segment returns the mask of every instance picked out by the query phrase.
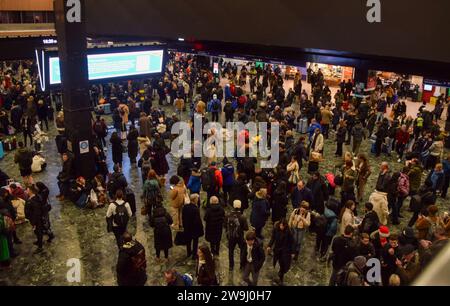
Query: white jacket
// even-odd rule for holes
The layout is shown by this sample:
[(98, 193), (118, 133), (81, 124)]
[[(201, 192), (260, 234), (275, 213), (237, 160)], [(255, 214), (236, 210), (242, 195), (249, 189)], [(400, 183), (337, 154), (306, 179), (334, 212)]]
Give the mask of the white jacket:
[(388, 206), (387, 193), (376, 191), (375, 191), (370, 195), (369, 200), (369, 202), (373, 204), (373, 209), (377, 214), (379, 218), (380, 223), (383, 225), (387, 225), (389, 212)]
[(42, 171), (42, 166), (46, 163), (45, 159), (42, 156), (36, 155), (33, 157), (32, 164), (31, 168), (33, 173), (37, 173)]

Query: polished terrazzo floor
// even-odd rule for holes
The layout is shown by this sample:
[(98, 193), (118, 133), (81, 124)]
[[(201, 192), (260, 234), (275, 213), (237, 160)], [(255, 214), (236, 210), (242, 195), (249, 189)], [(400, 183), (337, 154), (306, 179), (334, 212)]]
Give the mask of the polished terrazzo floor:
[[(116, 285), (115, 267), (117, 259), (117, 249), (113, 235), (106, 232), (105, 216), (106, 208), (94, 210), (81, 210), (68, 201), (59, 202), (54, 198), (58, 191), (56, 177), (61, 167), (55, 144), (52, 138), (45, 146), (45, 154), (48, 164), (47, 170), (40, 174), (35, 175), (35, 181), (42, 181), (50, 187), (52, 208), (51, 215), (52, 228), (57, 238), (50, 244), (45, 244), (42, 254), (32, 255), (35, 247), (32, 243), (35, 239), (30, 224), (19, 225), (17, 231), (24, 244), (16, 245), (19, 256), (14, 259), (10, 268), (0, 270), (0, 285)], [(185, 247), (175, 246), (170, 250), (169, 262), (163, 264), (156, 264), (153, 246), (153, 231), (150, 227), (146, 218), (138, 214), (131, 222), (128, 229), (146, 247), (148, 264), (148, 285), (164, 285), (163, 271), (172, 266), (183, 273), (195, 273), (195, 262), (186, 258)], [(308, 234), (300, 257), (285, 277), (285, 284), (290, 285), (327, 285), (331, 269), (324, 263), (318, 261), (314, 254), (315, 234)], [(241, 276), (236, 267), (234, 272), (228, 271), (228, 251), (224, 235), (218, 263), (222, 285), (241, 285)], [(397, 163), (394, 157), (389, 158), (384, 156), (377, 158), (370, 154), (369, 141), (364, 141), (361, 151), (369, 154), (373, 173), (366, 188), (366, 201), (375, 185), (380, 162), (389, 160), (391, 165), (395, 170), (401, 169), (401, 164)], [(139, 168), (130, 166), (128, 156), (124, 153), (124, 174), (139, 200), (142, 187)], [(321, 165), (321, 173), (331, 172), (340, 160), (334, 157), (335, 145), (332, 136), (325, 144), (325, 160)], [(81, 283), (69, 283), (66, 279), (66, 274), (69, 269), (66, 264), (70, 258), (78, 258), (81, 262)], [(272, 285), (277, 272), (272, 266), (272, 258), (268, 256), (260, 275), (260, 285)], [(9, 153), (0, 162), (0, 167), (12, 177), (19, 178), (18, 168), (13, 162), (13, 154)], [(393, 228), (400, 229), (409, 219), (410, 213), (404, 208), (402, 226)], [(272, 225), (269, 221), (264, 230), (267, 245)], [(448, 210), (448, 202), (438, 199), (438, 205), (443, 209)], [(50, 136), (55, 136), (55, 129), (52, 125), (50, 132)], [(108, 161), (111, 165), (111, 154), (108, 150)], [(305, 167), (301, 174), (307, 178)], [(142, 202), (138, 200), (138, 213)], [(234, 256), (238, 260), (238, 250)], [(407, 200), (404, 207), (408, 207)]]

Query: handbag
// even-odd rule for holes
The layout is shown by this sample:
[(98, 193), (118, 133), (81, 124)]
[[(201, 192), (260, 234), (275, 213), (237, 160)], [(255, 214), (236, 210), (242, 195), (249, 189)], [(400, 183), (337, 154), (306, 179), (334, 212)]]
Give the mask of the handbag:
[(178, 232), (177, 232), (174, 240), (174, 244), (178, 246), (186, 245), (187, 243), (187, 239), (184, 231), (180, 231)]
[(290, 178), (289, 176), (288, 182), (292, 184), (297, 184), (299, 180), (299, 176), (297, 171), (291, 171)]

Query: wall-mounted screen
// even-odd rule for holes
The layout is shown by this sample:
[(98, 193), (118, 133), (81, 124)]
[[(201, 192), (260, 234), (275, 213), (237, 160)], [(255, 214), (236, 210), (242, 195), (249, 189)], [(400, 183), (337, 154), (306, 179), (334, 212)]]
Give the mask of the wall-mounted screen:
[(434, 86), (430, 85), (425, 84), (424, 87), (424, 91), (432, 91), (433, 87)]
[[(140, 75), (156, 73), (161, 73), (163, 68), (164, 50), (151, 50), (147, 51), (124, 52), (116, 53), (91, 54), (87, 56), (88, 60), (88, 70), (89, 80), (95, 80)], [(61, 84), (61, 79), (59, 61), (59, 57), (49, 57), (49, 81), (50, 85)]]

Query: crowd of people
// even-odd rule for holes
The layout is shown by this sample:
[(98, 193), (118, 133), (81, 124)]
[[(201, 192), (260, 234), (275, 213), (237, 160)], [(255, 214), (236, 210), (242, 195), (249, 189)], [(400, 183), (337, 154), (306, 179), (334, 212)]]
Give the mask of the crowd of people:
[[(145, 248), (128, 231), (129, 220), (140, 213), (152, 227), (156, 263), (166, 263), (174, 246), (186, 246), (186, 256), (196, 262), (196, 270), (187, 275), (170, 268), (163, 275), (170, 286), (221, 285), (218, 262), (222, 241), (228, 245), (228, 265), (231, 272), (235, 267), (235, 249), (239, 250), (239, 265), (243, 284), (257, 286), (259, 273), (270, 255), (274, 269), (278, 266), (276, 283), (284, 285), (285, 276), (301, 257), (306, 237), (315, 237), (315, 255), (323, 264), (332, 263), (331, 286), (409, 285), (447, 243), (450, 232), (450, 218), (443, 207), (437, 206), (437, 197), (446, 198), (450, 177), (450, 157), (444, 148), (445, 134), (439, 124), (446, 103), (444, 95), (440, 97), (432, 113), (423, 105), (415, 117), (408, 116), (405, 100), (391, 100), (392, 86), (378, 88), (367, 98), (354, 98), (352, 81), (343, 84), (333, 98), (321, 72), (308, 71), (307, 81), (311, 86), (311, 96), (302, 87), (302, 76), (298, 72), (291, 88), (286, 95), (281, 68), (267, 64), (264, 68), (244, 65), (240, 67), (220, 61), (221, 73), (217, 74), (193, 56), (172, 55), (162, 79), (92, 86), (90, 93), (95, 105), (99, 102), (111, 104), (113, 132), (109, 131), (104, 115), (98, 114), (92, 120), (96, 174), (93, 178), (75, 177), (76, 159), (68, 149), (62, 112), (57, 114), (55, 122), (58, 133), (55, 140), (62, 165), (57, 181), (60, 192), (58, 200), (69, 200), (81, 208), (106, 207), (107, 232), (113, 232), (118, 248), (117, 279), (119, 285), (144, 285), (147, 281)], [(31, 63), (3, 68), (1, 105), (10, 116), (3, 125), (4, 135), (12, 125), (16, 132), (24, 132), (14, 159), (19, 166), (23, 187), (9, 180), (9, 176), (2, 172), (2, 195), (0, 199), (1, 261), (4, 266), (15, 256), (14, 243), (20, 243), (13, 224), (28, 219), (36, 235), (37, 252), (41, 252), (44, 234), (51, 242), (55, 237), (50, 229), (49, 212), (51, 208), (48, 188), (41, 182), (34, 183), (31, 168), (36, 150), (27, 149), (27, 142), (36, 124), (48, 130), (48, 120), (52, 120), (52, 102), (36, 90), (36, 75)], [(207, 158), (184, 156), (178, 157), (168, 148), (175, 135), (169, 134), (174, 123), (199, 119), (203, 125), (209, 122), (264, 122), (280, 126), (280, 156), (278, 165), (272, 169), (260, 169), (258, 157), (241, 157), (217, 158), (214, 145), (209, 148), (213, 153)], [(131, 189), (123, 172), (123, 158), (126, 151), (131, 164), (141, 169), (142, 193)], [(367, 261), (372, 258), (380, 259), (382, 280), (374, 281), (366, 278)], [(340, 161), (335, 168), (324, 172), (325, 146), (329, 146), (336, 142), (335, 158)], [(245, 141), (237, 142), (236, 150), (248, 151), (253, 141), (244, 129), (241, 135)], [(389, 162), (380, 162), (380, 173), (372, 173), (373, 159), (382, 155), (397, 157)], [(410, 198), (411, 219), (406, 227), (398, 227), (407, 209), (402, 206)], [(367, 190), (368, 177), (378, 175), (374, 190)], [(364, 142), (372, 142), (370, 155), (359, 150)], [(393, 171), (392, 163), (403, 164), (401, 171)], [(108, 147), (111, 147), (112, 163), (107, 162)], [(170, 116), (165, 113), (169, 109), (176, 110)], [(206, 137), (215, 136), (211, 130)]]

